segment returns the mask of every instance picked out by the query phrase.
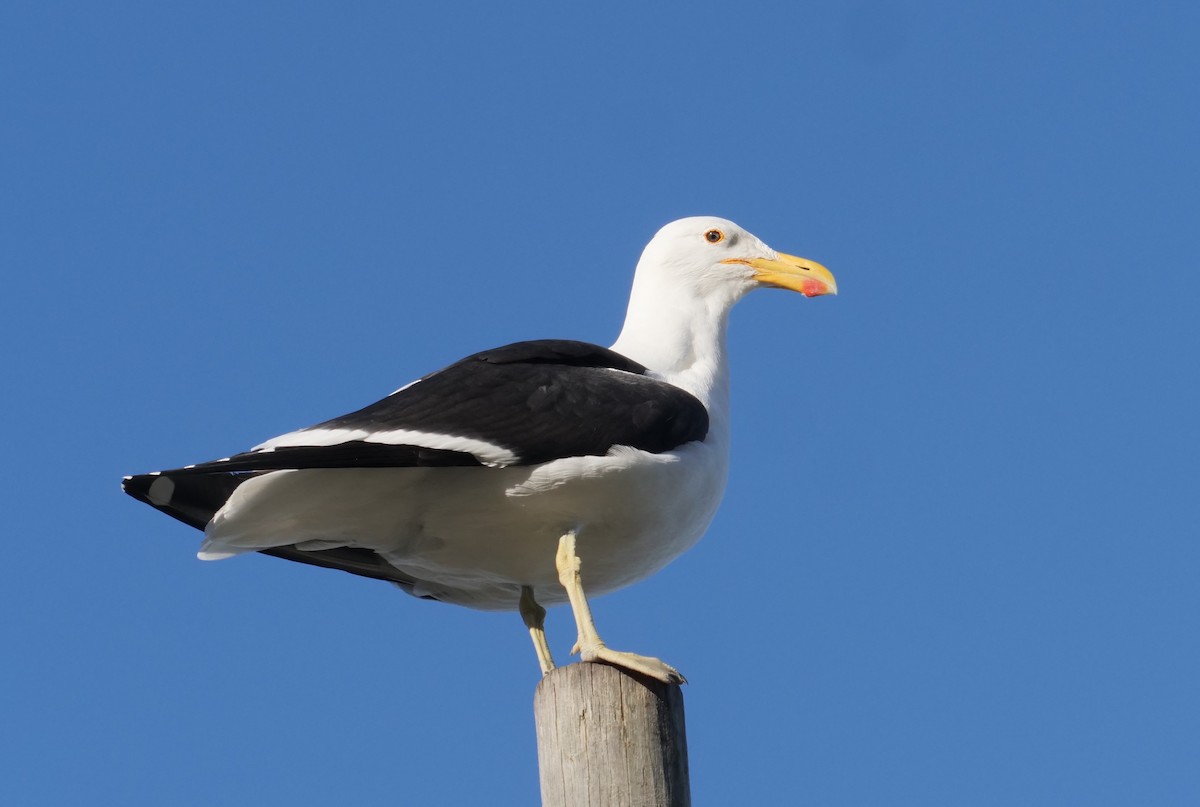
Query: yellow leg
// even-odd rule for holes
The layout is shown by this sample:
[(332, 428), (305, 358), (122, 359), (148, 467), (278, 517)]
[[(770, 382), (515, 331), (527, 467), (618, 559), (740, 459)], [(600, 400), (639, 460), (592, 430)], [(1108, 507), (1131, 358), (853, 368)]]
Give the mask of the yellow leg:
[(669, 684), (680, 684), (686, 681), (676, 669), (656, 658), (643, 656), (632, 653), (612, 650), (606, 646), (597, 633), (581, 580), (581, 562), (575, 551), (576, 537), (574, 531), (561, 536), (555, 560), (560, 582), (566, 590), (575, 619), (579, 638), (570, 653), (579, 653), (582, 660), (588, 662), (601, 661), (652, 677)]
[(531, 587), (527, 586), (522, 586), (519, 604), (519, 611), (525, 624), (529, 630), (543, 675), (547, 674), (556, 667), (549, 649), (544, 629), (546, 610), (535, 601)]

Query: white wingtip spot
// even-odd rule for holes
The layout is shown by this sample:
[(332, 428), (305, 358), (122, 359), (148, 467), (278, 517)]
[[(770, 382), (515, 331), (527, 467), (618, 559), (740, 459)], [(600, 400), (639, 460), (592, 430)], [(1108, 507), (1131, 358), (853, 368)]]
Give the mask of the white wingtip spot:
[(147, 492), (147, 496), (151, 503), (157, 506), (163, 506), (168, 505), (172, 497), (175, 487), (175, 483), (168, 477), (159, 476), (150, 486)]

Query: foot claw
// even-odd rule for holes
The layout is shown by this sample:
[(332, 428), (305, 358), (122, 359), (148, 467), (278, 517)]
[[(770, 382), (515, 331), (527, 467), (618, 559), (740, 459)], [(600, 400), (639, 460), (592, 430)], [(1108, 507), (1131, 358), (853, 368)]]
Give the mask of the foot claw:
[(585, 648), (581, 651), (581, 659), (586, 662), (603, 662), (645, 675), (668, 684), (677, 685), (686, 683), (686, 678), (677, 670), (659, 659), (628, 652), (613, 650), (605, 646)]

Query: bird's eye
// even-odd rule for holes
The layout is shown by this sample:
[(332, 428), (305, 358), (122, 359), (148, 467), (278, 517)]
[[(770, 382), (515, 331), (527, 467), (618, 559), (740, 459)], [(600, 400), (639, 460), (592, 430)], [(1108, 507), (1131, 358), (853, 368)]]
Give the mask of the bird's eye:
[(717, 244), (724, 240), (725, 235), (720, 229), (711, 229), (704, 234), (705, 239), (711, 244)]

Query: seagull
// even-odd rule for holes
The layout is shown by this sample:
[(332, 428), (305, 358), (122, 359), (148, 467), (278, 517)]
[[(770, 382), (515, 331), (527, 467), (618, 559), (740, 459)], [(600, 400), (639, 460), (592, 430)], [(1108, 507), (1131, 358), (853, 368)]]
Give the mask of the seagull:
[(570, 603), (579, 636), (571, 652), (590, 662), (605, 662), (675, 685), (685, 680), (675, 668), (656, 658), (608, 648), (597, 632), (587, 598), (627, 586), (655, 573), (699, 541), (716, 512), (728, 477), (730, 390), (726, 335), (729, 311), (746, 293), (761, 287), (788, 289), (810, 297), (837, 293), (834, 277), (821, 263), (778, 252), (730, 220), (692, 216), (667, 224), (649, 241), (637, 265), (623, 330), (610, 348), (572, 340), (526, 341), (476, 353), (407, 385), (362, 409), (268, 440), (242, 454), (177, 469), (125, 477), (122, 488), (133, 497), (205, 533), (198, 557), (214, 561), (253, 551), (393, 582), (410, 595), (485, 610), (518, 610), (530, 634), (544, 676), (555, 667), (544, 631), (545, 605)]

